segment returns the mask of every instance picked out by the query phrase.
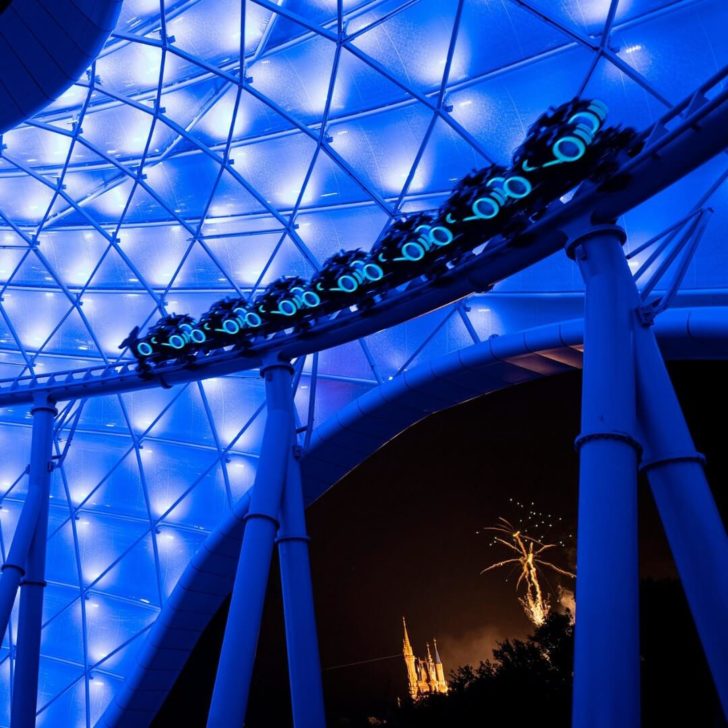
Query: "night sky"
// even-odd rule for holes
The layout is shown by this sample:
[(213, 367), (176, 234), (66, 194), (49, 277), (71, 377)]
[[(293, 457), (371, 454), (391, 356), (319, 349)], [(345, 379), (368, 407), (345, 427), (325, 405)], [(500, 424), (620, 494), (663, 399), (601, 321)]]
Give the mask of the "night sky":
[[(435, 416), (401, 434), (333, 488), (308, 510), (314, 585), (327, 707), (334, 715), (378, 714), (406, 691), (401, 657), (345, 667), (339, 666), (396, 655), (401, 651), (401, 616), (406, 616), (415, 654), (424, 655), (425, 642), (436, 636), (446, 672), (460, 665), (486, 659), (499, 639), (524, 636), (532, 630), (516, 599), (514, 577), (507, 581), (508, 569), (478, 575), (483, 568), (507, 553), (489, 545), (490, 537), (477, 531), (502, 516), (518, 518), (517, 500), (562, 519), (564, 536), (574, 532), (577, 503), (578, 462), (572, 443), (579, 430), (580, 374), (572, 373), (490, 394)], [(697, 445), (708, 457), (708, 476), (725, 515), (727, 465), (723, 432), (708, 423), (722, 420), (728, 410), (727, 364), (703, 362), (672, 365), (671, 372)], [(278, 577), (274, 571), (261, 639), (248, 722), (249, 726), (288, 726), (288, 692)], [(223, 610), (208, 630), (155, 725), (178, 725), (178, 715), (185, 714), (188, 725), (203, 725), (225, 616)], [(642, 577), (669, 578), (676, 575), (646, 484), (640, 483), (640, 560)], [(562, 566), (574, 567), (574, 540), (556, 559)], [(567, 577), (549, 577), (550, 586), (574, 586)]]

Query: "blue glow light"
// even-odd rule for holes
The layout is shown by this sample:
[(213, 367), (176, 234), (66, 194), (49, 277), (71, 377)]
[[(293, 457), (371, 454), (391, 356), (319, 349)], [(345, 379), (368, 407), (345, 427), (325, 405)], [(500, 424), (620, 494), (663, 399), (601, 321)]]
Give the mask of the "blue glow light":
[[(208, 351), (228, 344), (231, 336), (238, 336), (238, 341), (249, 344), (251, 334), (267, 335), (281, 329), (272, 317), (296, 318), (300, 325), (310, 311), (323, 305), (328, 314), (343, 308), (345, 304), (325, 294), (350, 293), (360, 290), (373, 294), (411, 280), (424, 272), (419, 266), (390, 270), (390, 263), (423, 263), (431, 268), (442, 261), (433, 257), (432, 251), (450, 246), (457, 236), (450, 227), (474, 220), (493, 220), (504, 209), (506, 214), (497, 220), (503, 227), (516, 212), (530, 216), (535, 213), (521, 201), (531, 202), (535, 184), (521, 174), (500, 173), (500, 168), (486, 167), (461, 179), (435, 218), (419, 214), (394, 224), (368, 253), (343, 251), (327, 260), (321, 272), (308, 283), (297, 277), (280, 277), (248, 305), (257, 312), (255, 326), (245, 326), (245, 318), (238, 321), (222, 318), (222, 325), (211, 330), (225, 336), (209, 340), (205, 333), (211, 329), (210, 323), (231, 306), (228, 299), (216, 302), (197, 324), (189, 323), (189, 317), (165, 316), (153, 326), (141, 342), (136, 327), (119, 348), (129, 346), (144, 366), (162, 363), (169, 359), (164, 350)], [(540, 173), (536, 179), (539, 205), (546, 206), (592, 175), (594, 166), (603, 165), (618, 155), (639, 148), (636, 131), (608, 129), (601, 133), (608, 109), (602, 102), (575, 99), (544, 114), (529, 131), (527, 139), (516, 153), (516, 159), (524, 155), (543, 158), (550, 151), (556, 159), (534, 166), (524, 160), (520, 167), (532, 171), (581, 160), (590, 146), (590, 163), (569, 176)], [(492, 227), (476, 234), (470, 228), (457, 232), (460, 250), (453, 253), (452, 260), (456, 262), (458, 253), (474, 248), (501, 232), (502, 228)], [(453, 211), (459, 211), (465, 189), (469, 196), (477, 196), (471, 206), (472, 214), (459, 221)], [(323, 281), (334, 276), (335, 285)], [(490, 191), (486, 197), (478, 196), (485, 190)], [(377, 305), (369, 295), (370, 306)], [(553, 145), (547, 140), (557, 137)]]
[[(337, 51), (337, 5), (327, 0), (300, 0), (294, 4), (310, 29), (256, 2), (236, 0), (165, 3), (163, 24), (158, 0), (125, 0), (118, 26), (93, 69), (37, 117), (4, 135), (0, 167), (0, 372), (7, 378), (116, 362), (119, 343), (136, 324), (147, 330), (161, 315), (187, 310), (197, 321), (221, 298), (246, 302), (201, 332), (230, 339), (262, 326), (262, 315), (247, 304), (281, 275), (312, 279), (340, 248), (368, 250), (395, 219), (441, 208), (456, 182), (472, 169), (509, 164), (511, 151), (545, 109), (580, 94), (608, 104), (610, 123), (644, 129), (728, 61), (728, 7), (721, 1), (621, 0), (608, 27), (610, 0), (513, 3), (465, 2), (458, 21), (457, 4), (435, 0), (343, 3), (346, 41)], [(212, 381), (73, 403), (56, 432), (59, 451), (71, 440), (66, 460), (54, 471), (39, 719), (49, 726), (94, 725), (135, 668), (149, 630), (192, 555), (254, 480), (264, 417), (261, 380), (245, 373)], [(300, 365), (298, 420), (316, 427), (358, 396), (419, 362), (519, 328), (580, 316), (582, 283), (564, 256), (555, 256), (497, 285), (487, 302), (457, 304), (320, 354)], [(684, 283), (703, 300), (717, 301), (728, 288), (728, 255), (722, 233), (728, 221), (725, 161), (717, 158), (624, 218), (631, 249), (706, 204), (716, 210)], [(3, 410), (0, 548), (7, 549), (25, 493), (29, 422), (25, 409)], [(456, 233), (455, 221), (472, 215), (471, 226), (493, 225), (516, 200), (493, 187), (488, 193), (467, 198), (442, 226)], [(523, 157), (518, 174), (532, 183), (535, 208), (540, 165), (567, 172), (580, 143), (551, 139), (545, 158)], [(335, 294), (346, 307), (384, 275), (385, 263), (375, 260), (353, 271)], [(4, 639), (0, 667), (0, 726), (7, 725), (13, 639)], [(585, 143), (604, 110), (596, 107), (571, 114), (572, 137)], [(441, 248), (433, 242), (429, 254), (453, 254), (458, 238)], [(289, 327), (297, 317), (278, 316)], [(323, 305), (302, 310), (320, 315)]]

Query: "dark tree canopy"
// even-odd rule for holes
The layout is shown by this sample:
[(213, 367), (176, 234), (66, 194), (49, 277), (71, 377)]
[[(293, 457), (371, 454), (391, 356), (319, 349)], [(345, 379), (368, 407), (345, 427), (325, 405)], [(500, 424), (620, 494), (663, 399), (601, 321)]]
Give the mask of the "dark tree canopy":
[[(451, 672), (449, 694), (433, 696), (421, 701), (404, 705), (387, 718), (385, 725), (401, 728), (477, 728), (506, 725), (510, 728), (531, 727), (568, 727), (570, 723), (574, 629), (568, 615), (552, 613), (545, 623), (524, 640), (504, 640), (493, 652), (492, 658), (481, 662), (477, 667), (466, 665)], [(642, 728), (663, 728), (667, 726), (689, 726), (693, 728), (717, 728), (726, 726), (685, 598), (678, 582), (671, 580), (645, 580), (641, 586)]]

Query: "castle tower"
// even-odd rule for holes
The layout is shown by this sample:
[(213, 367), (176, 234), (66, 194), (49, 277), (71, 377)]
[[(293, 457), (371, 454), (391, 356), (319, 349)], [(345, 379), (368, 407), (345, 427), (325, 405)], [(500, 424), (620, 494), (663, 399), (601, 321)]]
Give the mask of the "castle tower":
[(449, 689), (444, 674), (444, 668), (437, 647), (436, 639), (433, 641), (434, 647), (434, 658), (429, 643), (426, 644), (426, 657), (420, 658), (415, 656), (411, 645), (404, 616), (403, 618), (403, 656), (407, 671), (408, 688), (411, 700), (416, 701), (429, 694), (436, 693), (447, 693)]
[(416, 659), (413, 652), (407, 630), (405, 618), (402, 618), (403, 626), (403, 655), (407, 671), (408, 686), (410, 695), (413, 701), (418, 698), (418, 676), (416, 668)]
[(437, 647), (437, 642), (435, 638), (433, 641), (434, 645), (434, 653), (435, 651), (434, 659), (437, 684), (437, 692), (443, 693), (447, 693), (449, 689), (444, 674), (444, 669)]
[(426, 645), (427, 688), (429, 692), (438, 692), (438, 682), (436, 672), (435, 663), (432, 656), (429, 641)]

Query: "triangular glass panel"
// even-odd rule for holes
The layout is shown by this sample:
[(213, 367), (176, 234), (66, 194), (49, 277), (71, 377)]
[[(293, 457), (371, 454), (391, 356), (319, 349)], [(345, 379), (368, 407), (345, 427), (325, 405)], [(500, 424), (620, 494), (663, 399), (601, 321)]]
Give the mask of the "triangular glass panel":
[[(445, 6), (437, 0), (423, 0), (418, 3), (390, 16), (384, 23), (373, 24), (369, 30), (356, 37), (352, 45), (372, 63), (405, 87), (423, 93), (441, 84), (455, 19), (456, 4)], [(460, 69), (456, 66), (452, 69), (455, 79), (460, 75)], [(417, 32), (412, 31), (416, 26)]]
[(291, 128), (291, 123), (248, 90), (244, 89), (238, 102), (238, 88), (236, 84), (228, 83), (222, 86), (201, 89), (200, 93), (204, 101), (202, 108), (204, 112), (190, 130), (190, 136), (207, 146), (219, 144), (221, 140), (227, 140), (235, 112), (235, 121), (232, 137), (233, 141)]
[(84, 584), (91, 585), (103, 574), (111, 568), (142, 536), (149, 527), (148, 519), (138, 520), (116, 517), (89, 510), (78, 511), (75, 519), (79, 553)]
[(155, 287), (161, 287), (169, 284), (189, 247), (191, 234), (187, 228), (177, 223), (159, 225), (143, 225), (125, 228), (123, 232), (122, 244), (124, 253), (132, 266), (143, 274), (145, 280)]
[[(501, 74), (485, 79), (480, 83), (449, 95), (448, 100), (452, 105), (451, 115), (483, 148), (488, 157), (501, 164), (509, 165), (514, 151), (522, 142), (530, 125), (550, 106), (556, 106), (570, 99), (577, 94), (593, 60), (592, 52), (579, 47), (570, 46), (558, 54), (547, 55), (525, 66), (518, 66)], [(544, 78), (550, 79), (548, 84), (543, 83)]]
[[(86, 611), (94, 611), (100, 608), (100, 600), (94, 597), (96, 592), (118, 596), (138, 602), (140, 608), (147, 608), (150, 612), (150, 618), (153, 618), (152, 607), (159, 605), (159, 594), (155, 561), (154, 545), (151, 534), (147, 533), (106, 573), (94, 584), (93, 593), (89, 593), (89, 597), (86, 602)], [(106, 655), (99, 655), (96, 659), (101, 659)]]
[[(233, 450), (242, 453), (255, 453), (260, 444), (265, 420), (264, 406), (265, 394), (263, 382), (256, 374), (254, 379), (249, 375), (242, 374), (205, 380), (202, 383), (214, 420), (221, 445), (224, 449), (234, 440)], [(241, 378), (244, 378), (244, 386), (241, 386)], [(255, 414), (261, 409), (261, 414)]]
[(114, 597), (94, 591), (89, 593), (86, 602), (86, 616), (89, 662), (92, 666), (99, 665), (99, 669), (104, 669), (102, 661), (117, 649), (122, 647), (157, 618), (157, 610), (149, 608), (147, 604), (118, 599)]
[(66, 312), (61, 322), (56, 325), (55, 330), (44, 344), (42, 349), (46, 353), (74, 355), (99, 353), (88, 327), (76, 306), (71, 306)]
[(44, 592), (43, 615), (43, 623), (46, 623), (67, 609), (79, 596), (79, 591), (77, 587), (58, 584), (47, 584)]
[(281, 276), (300, 276), (306, 279), (310, 277), (315, 269), (312, 262), (305, 255), (300, 246), (287, 235), (275, 251), (262, 279), (260, 280), (256, 294), (260, 293), (265, 287)]
[[(37, 719), (37, 724), (50, 726), (59, 725), (68, 726), (68, 728), (86, 728), (86, 683), (82, 676), (61, 694), (53, 697), (52, 701), (40, 707), (40, 712)], [(71, 720), (71, 716), (76, 716), (75, 722)]]
[(213, 464), (219, 455), (213, 450), (192, 448), (182, 445), (145, 441), (141, 452), (143, 472), (148, 492), (152, 516), (156, 518), (162, 517), (182, 498), (188, 490)]
[(31, 249), (31, 252), (18, 261), (12, 281), (17, 285), (31, 285), (47, 287), (55, 287), (57, 284), (54, 276), (55, 270), (51, 271), (48, 266), (41, 257), (37, 255)]
[[(132, 42), (121, 44), (110, 53), (101, 55), (96, 61), (95, 71), (99, 80), (97, 83), (99, 94), (108, 89), (110, 94), (125, 96), (131, 92), (140, 89), (156, 89), (160, 76), (160, 67), (162, 56), (161, 48), (148, 44)], [(169, 70), (167, 65), (174, 62), (174, 54), (167, 54), (165, 61), (165, 75)]]
[(175, 392), (176, 396), (156, 420), (147, 434), (151, 437), (168, 440), (187, 441), (206, 446), (214, 446), (214, 439), (210, 426), (210, 421), (202, 398), (199, 390), (200, 386), (198, 382), (193, 382)]
[(248, 73), (253, 77), (253, 89), (261, 93), (272, 106), (278, 108), (280, 113), (294, 117), (299, 123), (309, 123), (318, 118), (325, 110), (331, 82), (336, 46), (331, 40), (318, 36), (312, 36), (306, 43), (289, 46), (248, 67)]
[(44, 604), (44, 625), (42, 633), (42, 644), (43, 654), (71, 663), (83, 664), (84, 656), (83, 623), (78, 589), (75, 589), (75, 599), (53, 615), (48, 615)]
[(162, 523), (159, 528), (159, 533), (157, 538), (160, 564), (160, 573), (165, 599), (170, 596), (180, 577), (194, 555), (208, 536), (204, 531), (197, 532), (179, 528)]
[[(138, 666), (144, 650), (146, 640), (149, 635), (149, 629), (144, 629), (131, 638), (129, 642), (123, 647), (119, 648), (113, 652), (99, 664), (98, 669), (105, 671), (111, 671), (116, 674), (125, 675), (133, 674), (134, 671)], [(150, 614), (153, 615), (158, 611), (150, 608)]]
[(29, 175), (24, 175), (17, 177), (0, 177), (0, 218), (9, 216), (12, 210), (11, 217), (16, 224), (36, 224), (42, 219), (49, 207), (53, 198), (55, 181), (43, 176), (39, 180)]
[(229, 513), (230, 506), (222, 469), (219, 462), (189, 483), (190, 489), (177, 504), (166, 514), (164, 519), (166, 523), (184, 526), (208, 532), (218, 527)]
[(122, 459), (120, 463), (107, 473), (97, 485), (84, 503), (84, 507), (98, 511), (105, 511), (116, 514), (142, 519), (148, 519), (148, 507), (144, 492), (143, 484), (140, 478), (136, 452), (132, 451)]
[(641, 130), (653, 125), (666, 111), (665, 107), (648, 91), (608, 60), (602, 58), (594, 70), (584, 92), (586, 98), (597, 96), (608, 106), (607, 125), (621, 124)]
[(173, 284), (175, 288), (219, 288), (227, 290), (231, 288), (231, 283), (224, 269), (213, 259), (200, 241), (195, 241), (190, 247), (187, 255), (178, 271)]
[(204, 241), (206, 246), (238, 285), (244, 289), (249, 289), (260, 277), (270, 257), (274, 252), (285, 230), (277, 220), (269, 219), (260, 219), (256, 230), (252, 225), (209, 225), (205, 227)]
[(336, 347), (319, 352), (318, 361), (318, 371), (320, 375), (328, 375), (348, 377), (354, 379), (367, 380), (375, 382), (375, 377), (370, 364), (366, 357), (359, 341), (354, 341)]
[[(706, 78), (719, 71), (722, 61), (728, 53), (728, 43), (724, 30), (728, 21), (728, 6), (724, 3), (712, 3), (697, 13), (689, 7), (677, 7), (670, 13), (657, 15), (648, 21), (615, 29), (610, 36), (610, 47), (616, 50), (620, 59), (644, 79), (647, 85), (668, 102), (675, 104), (694, 93), (696, 88), (696, 69), (702, 69), (699, 78)], [(680, 33), (674, 31), (679, 27)]]
[[(71, 664), (45, 656), (42, 650), (40, 660), (38, 690), (38, 705), (40, 711), (56, 697), (82, 680), (83, 672), (83, 664)], [(78, 638), (82, 638), (79, 633)]]
[(46, 580), (69, 585), (79, 585), (79, 577), (76, 558), (71, 554), (75, 554), (75, 542), (72, 524), (68, 517), (67, 509), (64, 518), (59, 518), (60, 524), (54, 528), (49, 528), (49, 535), (46, 559)]
[[(381, 113), (374, 117), (352, 121), (347, 124), (349, 134), (343, 138), (338, 135), (333, 147), (371, 194), (378, 194), (385, 197), (396, 195), (402, 190), (427, 132), (428, 126), (432, 119), (432, 113), (420, 105), (414, 105), (393, 111)], [(416, 191), (428, 183), (426, 171), (419, 171), (419, 166), (410, 189)]]
[[(280, 211), (290, 210), (297, 201), (316, 149), (316, 142), (304, 134), (299, 133), (270, 140), (266, 143), (237, 150), (235, 155), (236, 161), (235, 168), (247, 183), (255, 182), (255, 187), (266, 205)], [(307, 202), (305, 190), (303, 202)], [(285, 179), (285, 184), (281, 184), (281, 179)]]

